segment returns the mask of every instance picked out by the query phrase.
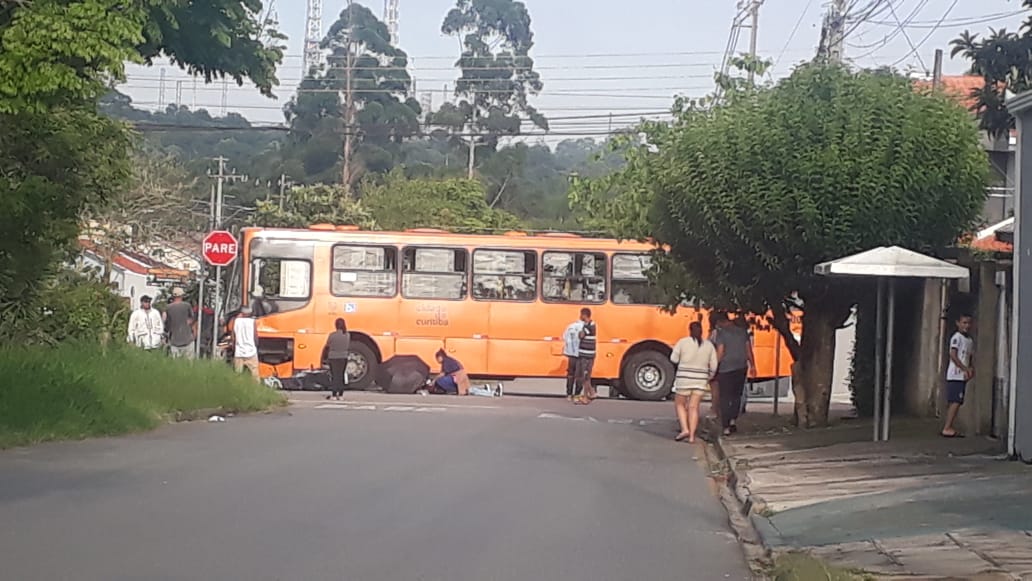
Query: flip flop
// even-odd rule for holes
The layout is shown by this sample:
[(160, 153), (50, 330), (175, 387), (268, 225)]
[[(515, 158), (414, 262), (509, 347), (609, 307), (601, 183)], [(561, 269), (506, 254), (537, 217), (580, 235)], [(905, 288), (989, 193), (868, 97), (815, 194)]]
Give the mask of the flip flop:
[(690, 434), (680, 433), (674, 438), (676, 442), (681, 442), (689, 438)]
[(955, 434), (944, 434), (940, 433), (941, 437), (950, 439), (959, 438), (964, 438), (965, 436), (958, 432), (953, 433)]

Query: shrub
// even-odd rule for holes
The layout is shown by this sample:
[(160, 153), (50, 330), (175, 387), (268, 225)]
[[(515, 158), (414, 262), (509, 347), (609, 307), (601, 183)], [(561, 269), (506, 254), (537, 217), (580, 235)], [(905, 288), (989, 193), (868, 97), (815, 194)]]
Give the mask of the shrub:
[(177, 413), (208, 409), (241, 412), (262, 410), (283, 403), (283, 396), (246, 376), (241, 376), (221, 362), (173, 360), (159, 353), (146, 352), (118, 343), (105, 350), (95, 344), (67, 343), (55, 347), (15, 346), (0, 348), (0, 448), (50, 440), (121, 434), (153, 428)]

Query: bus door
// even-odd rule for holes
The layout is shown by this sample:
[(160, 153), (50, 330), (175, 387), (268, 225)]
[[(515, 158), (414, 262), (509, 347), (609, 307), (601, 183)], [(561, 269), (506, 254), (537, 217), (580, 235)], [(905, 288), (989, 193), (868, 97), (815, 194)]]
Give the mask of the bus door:
[(315, 335), (312, 328), (313, 312), (309, 306), (312, 300), (313, 244), (291, 240), (281, 240), (254, 238), (250, 244), (247, 287), (249, 302), (257, 319), (258, 347), (263, 376), (289, 377), (297, 371), (321, 367), (322, 338)]
[(443, 347), (450, 356), (460, 361), (470, 374), (482, 374), (486, 372), (488, 348), (488, 332), (485, 306), (469, 300), (469, 252), (464, 248), (429, 246), (406, 246), (402, 251), (402, 291), (396, 347), (398, 354), (416, 354), (436, 369), (435, 353)]
[(536, 369), (544, 365), (548, 357), (548, 346), (542, 342), (542, 331), (549, 325), (542, 318), (537, 299), (538, 274), (537, 253), (532, 250), (492, 249), (479, 248), (473, 251), (472, 297), (475, 303), (483, 307), (484, 317), (479, 326), (487, 326), (485, 333), (489, 336), (487, 355), (487, 372), (492, 375), (516, 377), (537, 375)]
[(547, 328), (541, 328), (542, 339), (548, 343), (548, 358), (541, 362), (549, 366), (538, 375), (560, 376), (565, 374), (567, 362), (564, 353), (564, 340), (563, 333), (566, 327), (579, 319), (581, 309), (586, 307), (592, 309), (594, 318), (599, 321), (599, 334), (596, 361), (596, 369), (613, 356), (612, 344), (608, 343), (619, 324), (603, 315), (603, 306), (609, 299), (609, 290), (606, 283), (606, 272), (607, 256), (601, 252), (579, 251), (544, 251), (542, 255), (542, 281), (541, 296), (543, 304), (539, 305), (539, 319), (549, 322)]

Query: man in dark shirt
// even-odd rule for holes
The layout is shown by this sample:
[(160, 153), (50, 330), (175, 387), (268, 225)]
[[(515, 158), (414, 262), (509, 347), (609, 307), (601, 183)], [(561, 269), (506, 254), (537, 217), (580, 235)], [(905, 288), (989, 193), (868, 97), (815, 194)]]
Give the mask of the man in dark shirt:
[(193, 359), (195, 354), (196, 327), (193, 310), (190, 304), (184, 301), (184, 292), (182, 288), (177, 287), (172, 290), (172, 300), (167, 307), (164, 314), (165, 329), (167, 330), (171, 357)]
[(729, 435), (737, 430), (736, 424), (742, 408), (742, 397), (749, 370), (755, 367), (754, 356), (748, 330), (733, 323), (725, 313), (718, 313), (714, 318), (717, 328), (712, 341), (716, 347), (719, 362), (717, 376), (719, 395), (720, 416), (724, 435)]
[(583, 394), (576, 399), (575, 403), (583, 405), (589, 403), (598, 396), (591, 382), (592, 372), (597, 350), (597, 324), (593, 321), (591, 309), (582, 307), (580, 319), (583, 324), (579, 333), (578, 357), (576, 379), (583, 387)]

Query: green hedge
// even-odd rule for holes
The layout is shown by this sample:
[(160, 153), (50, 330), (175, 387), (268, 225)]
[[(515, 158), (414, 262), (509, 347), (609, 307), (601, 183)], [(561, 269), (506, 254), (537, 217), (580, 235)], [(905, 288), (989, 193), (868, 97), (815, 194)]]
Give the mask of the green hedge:
[(149, 353), (119, 344), (105, 350), (95, 344), (66, 343), (55, 347), (12, 346), (0, 348), (0, 448), (52, 440), (121, 434), (154, 428), (178, 413), (214, 408), (242, 412), (263, 410), (284, 403), (281, 395), (246, 376), (238, 375), (222, 362), (173, 360), (160, 353)]

